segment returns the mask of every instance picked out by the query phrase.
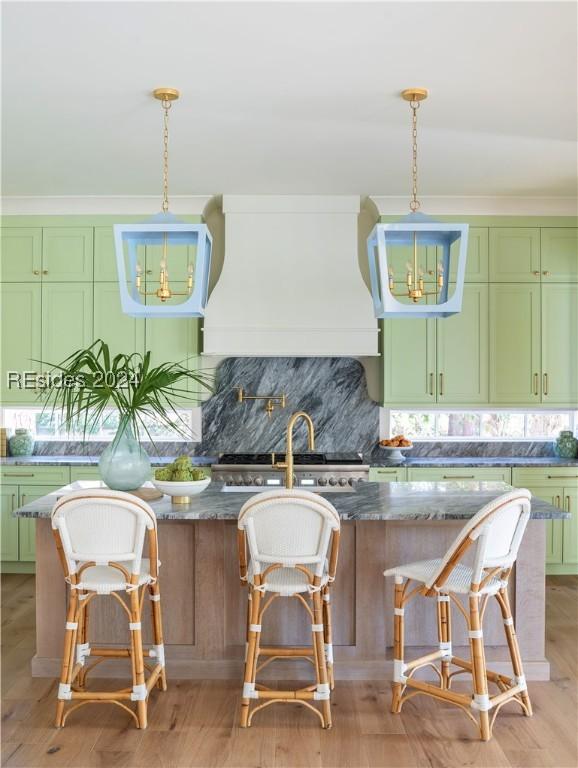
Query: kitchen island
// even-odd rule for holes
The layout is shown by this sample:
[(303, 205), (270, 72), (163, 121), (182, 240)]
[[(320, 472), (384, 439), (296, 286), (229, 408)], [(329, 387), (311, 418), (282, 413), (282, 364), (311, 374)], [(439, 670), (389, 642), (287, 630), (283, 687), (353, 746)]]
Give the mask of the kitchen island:
[[(462, 525), (486, 503), (507, 491), (511, 486), (497, 482), (456, 481), (436, 483), (360, 483), (353, 489), (338, 489), (322, 493), (335, 505), (342, 519), (341, 554), (333, 593), (334, 619), (335, 674), (337, 679), (390, 679), (392, 670), (393, 588), (381, 575), (385, 569), (400, 563), (442, 556)], [(180, 678), (241, 678), (245, 643), (246, 592), (239, 582), (236, 543), (236, 519), (240, 508), (255, 489), (234, 492), (215, 482), (188, 504), (173, 504), (168, 496), (151, 504), (159, 520), (160, 574), (168, 674)], [(511, 583), (511, 599), (527, 678), (549, 679), (549, 665), (544, 654), (544, 627), (545, 519), (568, 517), (565, 511), (534, 498), (531, 516)], [(66, 590), (50, 527), (50, 511), (57, 498), (81, 486), (75, 482), (17, 509), (15, 515), (38, 519), (36, 530), (36, 586), (37, 608), (36, 653), (32, 661), (32, 673), (37, 676), (58, 676), (65, 619)], [(263, 633), (264, 643), (308, 643), (308, 622), (302, 607), (296, 602), (272, 615)], [(100, 645), (126, 642), (126, 623), (116, 602), (105, 598), (95, 601), (91, 613), (91, 641)], [(406, 618), (408, 655), (421, 653), (424, 645), (437, 643), (434, 601), (424, 599), (415, 602)], [(508, 671), (508, 653), (498, 606), (488, 605), (484, 630), (488, 660), (497, 671)], [(281, 679), (305, 677), (310, 671), (299, 661), (285, 661), (271, 666), (269, 674)], [(458, 615), (454, 622), (454, 644), (459, 647), (468, 643)], [(118, 669), (113, 661), (100, 665), (101, 675), (114, 675)], [(97, 487), (99, 483), (85, 482), (81, 487)], [(144, 640), (151, 642), (147, 626)]]

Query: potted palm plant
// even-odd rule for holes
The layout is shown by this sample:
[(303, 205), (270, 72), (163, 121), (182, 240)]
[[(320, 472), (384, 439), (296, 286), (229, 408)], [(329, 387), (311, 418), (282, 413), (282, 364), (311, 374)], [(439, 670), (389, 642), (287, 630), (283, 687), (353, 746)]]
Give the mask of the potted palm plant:
[[(107, 344), (99, 339), (87, 348), (76, 351), (59, 364), (40, 362), (51, 368), (43, 383), (41, 397), (45, 400), (44, 409), (61, 412), (65, 429), (82, 427), (83, 437), (95, 429), (108, 408), (115, 408), (119, 415), (119, 424), (114, 438), (101, 455), (99, 465), (101, 477), (108, 487), (117, 490), (133, 490), (140, 487), (150, 476), (150, 459), (137, 438), (143, 432), (154, 443), (149, 430), (150, 419), (188, 439), (192, 437), (189, 426), (175, 407), (175, 399), (193, 405), (199, 401), (200, 390), (213, 391), (213, 376), (205, 372), (188, 368), (185, 361), (151, 365), (151, 352), (112, 355)], [(192, 383), (199, 392), (194, 394), (188, 387)]]

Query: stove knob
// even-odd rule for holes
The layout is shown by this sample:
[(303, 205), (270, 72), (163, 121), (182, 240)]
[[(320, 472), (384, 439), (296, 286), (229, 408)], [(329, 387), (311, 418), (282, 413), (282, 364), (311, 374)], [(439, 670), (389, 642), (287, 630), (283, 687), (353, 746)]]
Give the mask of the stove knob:
[(224, 478), (225, 484), (229, 486), (233, 486), (236, 484), (235, 479), (233, 476), (229, 475)]
[(331, 476), (330, 478), (329, 476), (329, 483), (332, 487), (333, 486), (337, 485), (337, 480), (335, 477)]
[(244, 485), (249, 486), (253, 485), (253, 478), (250, 476), (246, 476), (244, 479)]
[(260, 476), (258, 476), (254, 478), (254, 485), (258, 486), (262, 486), (264, 481), (263, 482), (263, 478)]
[(353, 486), (355, 482), (355, 478), (351, 477), (348, 480), (348, 484), (351, 486)]
[(341, 477), (339, 480), (339, 485), (343, 487), (347, 485), (348, 483), (348, 481), (346, 477)]
[(325, 477), (319, 477), (317, 481), (318, 485), (322, 486), (326, 486), (327, 484), (327, 478)]

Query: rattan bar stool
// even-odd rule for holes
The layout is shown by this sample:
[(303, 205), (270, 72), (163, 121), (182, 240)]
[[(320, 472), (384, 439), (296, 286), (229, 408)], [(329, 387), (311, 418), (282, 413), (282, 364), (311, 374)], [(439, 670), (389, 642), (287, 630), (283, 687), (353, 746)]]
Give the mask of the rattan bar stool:
[[(385, 571), (385, 576), (395, 575), (394, 640), (394, 675), (391, 711), (399, 714), (404, 702), (417, 694), (426, 694), (461, 707), (479, 728), (481, 740), (488, 741), (499, 709), (509, 701), (517, 701), (526, 716), (533, 715), (525, 679), (508, 596), (508, 581), (530, 514), (530, 492), (525, 489), (514, 489), (489, 503), (467, 522), (443, 558), (402, 565)], [(407, 604), (417, 595), (436, 598), (439, 650), (408, 662), (404, 658), (404, 615)], [(487, 670), (486, 666), (482, 628), (484, 613), (491, 596), (496, 598), (501, 612), (514, 675), (510, 677)], [(470, 658), (465, 660), (452, 654), (451, 607), (453, 602), (465, 619), (469, 634)], [(472, 674), (473, 690), (470, 694), (451, 691), (451, 683), (454, 676), (463, 672)], [(433, 667), (439, 679), (439, 686), (413, 678), (414, 673), (422, 667)], [(460, 560), (475, 542), (473, 567), (465, 566)], [(489, 696), (488, 683), (497, 685), (498, 693)], [(468, 610), (460, 600), (459, 595), (468, 596)], [(407, 687), (414, 690), (405, 694)], [(416, 585), (409, 591), (412, 581)], [(451, 665), (458, 668), (451, 672)]]
[[(165, 661), (158, 576), (158, 547), (156, 517), (149, 505), (130, 494), (105, 489), (74, 492), (60, 499), (52, 510), (52, 528), (69, 593), (62, 664), (55, 725), (62, 728), (71, 712), (88, 703), (113, 703), (129, 712), (139, 729), (147, 727), (147, 704), (150, 691), (155, 685), (166, 691)], [(91, 647), (88, 639), (89, 607), (96, 595), (110, 595), (119, 602), (127, 616), (131, 642), (128, 648)], [(132, 687), (106, 692), (86, 689), (86, 676), (103, 660), (112, 657), (131, 659)], [(151, 601), (154, 644), (146, 655), (143, 651), (141, 624), (144, 598), (147, 591)], [(142, 558), (144, 543), (148, 532), (149, 558)], [(144, 662), (145, 655), (154, 659), (154, 667)], [(125, 702), (136, 701), (136, 712)], [(66, 701), (76, 702), (64, 712)], [(91, 665), (87, 666), (88, 657), (97, 657)], [(150, 672), (145, 680), (145, 666)]]
[[(327, 500), (317, 494), (300, 490), (278, 490), (258, 494), (250, 498), (241, 509), (238, 521), (238, 538), (241, 581), (248, 586), (247, 640), (241, 714), (241, 727), (250, 726), (255, 712), (276, 702), (299, 703), (315, 712), (324, 728), (331, 728), (330, 692), (333, 686), (333, 657), (331, 633), (330, 588), (335, 576), (338, 556), (340, 521), (337, 511)], [(309, 614), (311, 620), (312, 646), (296, 647), (292, 646), (264, 647), (260, 642), (263, 617), (273, 601), (280, 597), (289, 597), (297, 599)], [(266, 665), (279, 658), (309, 659), (315, 669), (315, 682), (297, 690), (273, 690), (255, 682), (257, 675)], [(263, 702), (251, 707), (252, 699)], [(313, 705), (313, 700), (321, 703), (320, 709)], [(267, 657), (260, 665), (259, 657)], [(247, 542), (250, 558), (247, 562)]]

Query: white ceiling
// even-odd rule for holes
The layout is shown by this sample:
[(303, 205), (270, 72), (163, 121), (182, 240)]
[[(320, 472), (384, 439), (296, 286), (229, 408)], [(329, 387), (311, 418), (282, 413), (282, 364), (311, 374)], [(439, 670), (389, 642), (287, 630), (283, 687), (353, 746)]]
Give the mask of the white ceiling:
[(351, 2), (333, 3), (3, 2), (3, 195), (147, 195), (160, 193), (161, 108), (149, 95), (154, 86), (169, 85), (183, 92), (171, 113), (171, 192), (184, 195), (223, 193), (308, 193), (405, 195), (409, 188), (409, 107), (397, 95), (402, 88), (414, 85), (429, 87), (431, 97), (420, 109), (420, 188), (424, 195), (571, 196), (576, 195), (576, 4), (549, 2), (477, 3)]

